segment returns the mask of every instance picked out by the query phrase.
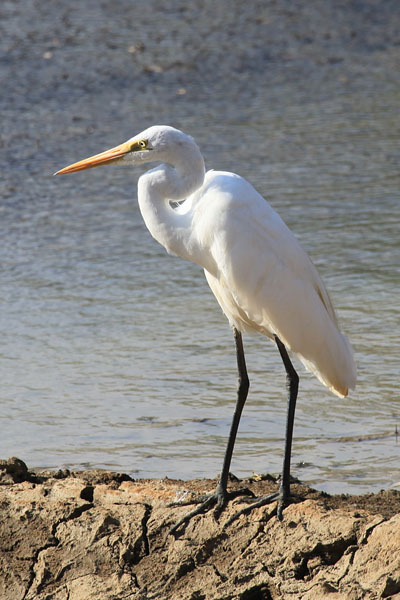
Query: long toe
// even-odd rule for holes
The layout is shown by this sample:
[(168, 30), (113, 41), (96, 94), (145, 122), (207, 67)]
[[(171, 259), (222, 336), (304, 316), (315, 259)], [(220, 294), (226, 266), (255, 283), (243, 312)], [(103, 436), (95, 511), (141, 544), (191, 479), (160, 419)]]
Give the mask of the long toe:
[(170, 529), (169, 533), (175, 535), (179, 529), (187, 525), (194, 516), (208, 512), (211, 508), (215, 506), (214, 517), (217, 521), (229, 500), (231, 500), (239, 496), (252, 496), (254, 499), (254, 494), (247, 488), (227, 492), (218, 487), (215, 492), (204, 499), (204, 496), (198, 500), (200, 503), (196, 508), (187, 514), (181, 519)]
[(185, 526), (195, 516), (209, 511), (212, 507), (218, 503), (218, 496), (216, 492), (206, 498), (202, 503), (198, 505), (195, 509), (188, 513), (181, 519), (171, 528), (169, 532), (171, 535), (175, 535), (181, 527)]
[[(230, 525), (242, 515), (246, 515), (251, 513), (255, 509), (272, 503), (276, 501), (280, 501), (280, 492), (275, 493), (270, 495), (262, 498), (250, 504), (238, 511), (224, 524), (224, 528)], [(273, 516), (278, 511), (274, 510), (269, 516)]]

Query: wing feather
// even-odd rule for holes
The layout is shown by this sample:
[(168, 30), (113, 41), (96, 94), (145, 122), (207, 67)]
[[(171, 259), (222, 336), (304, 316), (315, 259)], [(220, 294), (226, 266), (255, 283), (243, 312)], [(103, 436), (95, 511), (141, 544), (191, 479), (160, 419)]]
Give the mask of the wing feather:
[(199, 211), (197, 234), (199, 241), (210, 249), (209, 264), (204, 265), (208, 282), (224, 312), (232, 325), (243, 331), (257, 331), (272, 338), (276, 334), (285, 345), (298, 356), (305, 366), (336, 394), (344, 397), (355, 384), (356, 372), (350, 343), (339, 330), (334, 309), (324, 285), (315, 267), (297, 240), (279, 216), (248, 182), (237, 176), (215, 172), (208, 182), (208, 193), (207, 212), (203, 224), (200, 214), (204, 216), (204, 210)]

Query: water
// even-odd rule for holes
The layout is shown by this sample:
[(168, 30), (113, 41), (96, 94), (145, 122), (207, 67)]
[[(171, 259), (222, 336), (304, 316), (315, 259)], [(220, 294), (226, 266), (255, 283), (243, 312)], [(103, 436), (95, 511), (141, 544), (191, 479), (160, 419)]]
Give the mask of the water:
[[(400, 254), (398, 228), (399, 188), (399, 86), (389, 74), (388, 55), (373, 56), (362, 80), (352, 76), (360, 67), (353, 56), (338, 72), (322, 71), (314, 64), (305, 80), (278, 68), (255, 90), (251, 70), (245, 71), (245, 85), (236, 102), (226, 100), (228, 87), (236, 94), (240, 76), (216, 85), (214, 93), (204, 97), (204, 71), (184, 89), (181, 77), (151, 81), (135, 101), (137, 116), (133, 118), (130, 86), (104, 86), (101, 94), (89, 87), (79, 96), (77, 88), (57, 79), (69, 56), (67, 46), (44, 67), (43, 78), (53, 77), (61, 88), (45, 92), (38, 83), (29, 89), (31, 104), (18, 87), (26, 85), (16, 69), (9, 82), (3, 138), (10, 148), (4, 155), (0, 210), (0, 272), (2, 284), (0, 325), (1, 421), (0, 457), (21, 456), (31, 467), (110, 468), (141, 477), (173, 477), (214, 476), (219, 472), (235, 399), (236, 367), (232, 334), (198, 267), (167, 255), (147, 233), (136, 204), (136, 180), (140, 173), (121, 167), (99, 169), (63, 178), (51, 178), (50, 174), (62, 166), (124, 140), (153, 122), (169, 122), (193, 134), (203, 151), (209, 168), (234, 170), (249, 179), (278, 211), (303, 244), (320, 271), (337, 308), (341, 325), (353, 344), (359, 372), (357, 391), (342, 400), (333, 396), (298, 364), (301, 382), (295, 429), (293, 473), (308, 483), (331, 492), (361, 492), (378, 490), (399, 482), (399, 443), (394, 433), (399, 424), (398, 359), (400, 354), (398, 296)], [(284, 371), (276, 351), (270, 341), (258, 336), (244, 338), (251, 388), (236, 443), (232, 471), (239, 476), (281, 469), (286, 404)], [(101, 80), (103, 55), (93, 66)], [(82, 66), (79, 59), (69, 74), (73, 79)], [(33, 45), (39, 55), (45, 46)], [(116, 115), (117, 88), (121, 92)]]

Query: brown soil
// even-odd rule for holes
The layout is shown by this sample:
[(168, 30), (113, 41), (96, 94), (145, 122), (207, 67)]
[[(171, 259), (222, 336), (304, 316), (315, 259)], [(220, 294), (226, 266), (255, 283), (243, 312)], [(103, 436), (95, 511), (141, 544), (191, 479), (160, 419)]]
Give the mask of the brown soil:
[[(223, 526), (243, 503), (242, 497), (229, 504), (217, 522), (211, 513), (195, 517), (185, 529), (174, 537), (168, 531), (189, 509), (187, 505), (173, 505), (178, 500), (189, 500), (200, 493), (212, 491), (216, 482), (211, 480), (175, 481), (167, 479), (134, 481), (126, 475), (101, 471), (73, 472), (29, 472), (21, 460), (2, 461), (0, 499), (3, 517), (0, 526), (1, 551), (0, 599), (5, 600), (151, 600), (220, 600), (303, 599), (364, 600), (382, 598), (400, 599), (400, 492), (394, 490), (360, 496), (330, 496), (297, 483), (293, 485), (294, 502), (285, 510), (283, 523), (277, 520), (275, 504), (255, 510), (248, 516), (242, 516), (227, 527)], [(230, 481), (231, 488), (246, 485), (258, 496), (269, 494), (277, 485), (271, 476), (260, 480)]]

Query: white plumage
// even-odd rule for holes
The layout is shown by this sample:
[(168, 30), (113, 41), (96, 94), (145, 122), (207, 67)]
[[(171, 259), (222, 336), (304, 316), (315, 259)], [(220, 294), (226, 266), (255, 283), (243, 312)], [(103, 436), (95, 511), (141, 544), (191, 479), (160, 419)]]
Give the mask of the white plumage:
[(294, 236), (279, 216), (248, 182), (237, 176), (227, 173), (207, 173), (204, 194), (198, 202), (199, 212), (207, 212), (207, 223), (201, 225), (197, 235), (197, 220), (193, 219), (193, 230), (204, 244), (203, 227), (209, 231), (205, 246), (209, 249), (215, 267), (213, 271), (205, 270), (207, 280), (230, 323), (241, 331), (257, 331), (271, 338), (275, 335), (330, 389), (341, 397), (347, 395), (349, 388), (355, 387), (356, 373), (351, 348), (346, 338), (339, 330), (334, 310), (324, 285), (316, 269)]
[[(139, 204), (147, 226), (153, 237), (168, 250), (202, 266), (209, 284), (229, 322), (240, 331), (257, 331), (269, 337), (276, 334), (286, 346), (298, 356), (305, 366), (315, 374), (322, 383), (339, 396), (345, 396), (356, 383), (356, 370), (350, 345), (339, 329), (333, 307), (320, 276), (308, 256), (280, 217), (263, 197), (242, 177), (229, 172), (208, 171), (204, 176), (204, 162), (197, 147), (189, 136), (168, 128), (165, 132), (174, 147), (172, 151), (166, 141), (165, 161), (175, 166), (160, 166), (143, 175), (139, 181)], [(153, 130), (159, 128), (151, 128), (136, 137), (153, 139)], [(170, 200), (184, 200), (178, 210), (171, 207)], [(174, 181), (173, 185), (167, 185), (166, 180)]]

